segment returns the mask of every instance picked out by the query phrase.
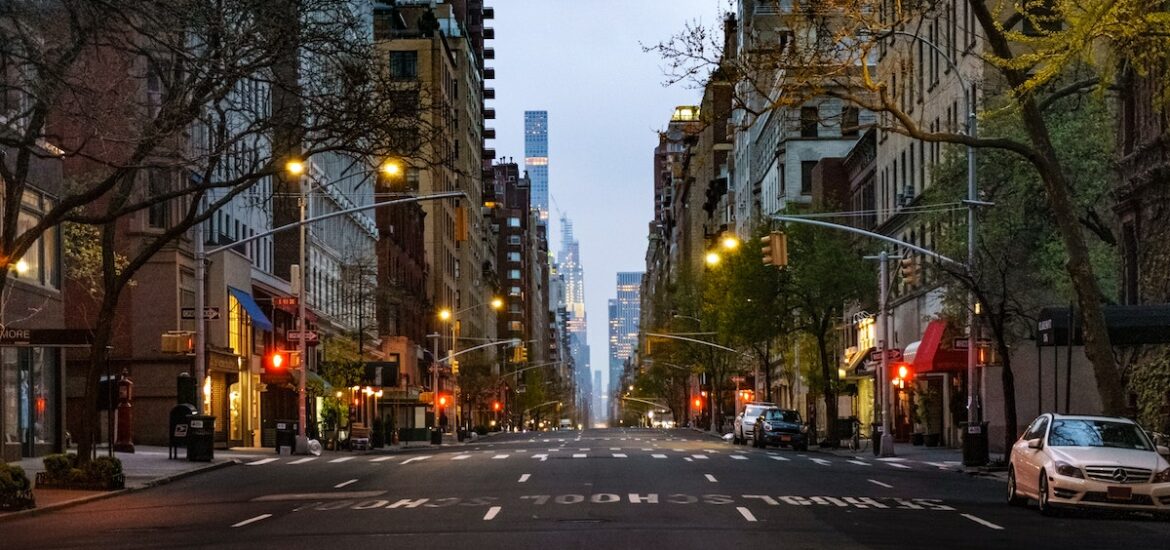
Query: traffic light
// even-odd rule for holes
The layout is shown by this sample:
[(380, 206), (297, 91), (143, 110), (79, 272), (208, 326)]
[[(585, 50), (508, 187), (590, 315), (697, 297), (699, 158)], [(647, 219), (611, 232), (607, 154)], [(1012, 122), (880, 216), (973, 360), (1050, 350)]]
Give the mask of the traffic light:
[(742, 401), (747, 402), (752, 401), (754, 392), (751, 390), (739, 390), (739, 396)]
[(899, 259), (900, 270), (901, 276), (905, 284), (912, 286), (917, 285), (919, 281), (919, 272), (917, 260), (914, 256), (907, 256)]
[(701, 410), (702, 408), (703, 401), (701, 397), (695, 397), (692, 402), (693, 407), (697, 410)]
[(761, 250), (762, 252), (764, 265), (780, 267), (784, 267), (788, 264), (786, 234), (779, 231), (771, 231), (768, 236), (761, 237), (761, 243), (765, 245)]
[(450, 401), (449, 396), (445, 394), (441, 394), (438, 398), (438, 404), (439, 408), (446, 407)]
[(455, 359), (451, 359), (451, 364), (452, 374), (457, 375), (459, 374), (459, 361)]
[(892, 378), (891, 383), (898, 388), (905, 388), (907, 383), (913, 376), (913, 371), (911, 365), (906, 362), (897, 362), (890, 365)]
[(496, 412), (499, 412), (502, 408), (502, 404), (498, 401), (493, 401), (492, 406), (492, 410)]
[(281, 350), (272, 350), (267, 353), (264, 358), (264, 368), (267, 373), (275, 373), (284, 372), (292, 366), (292, 358), (290, 352)]

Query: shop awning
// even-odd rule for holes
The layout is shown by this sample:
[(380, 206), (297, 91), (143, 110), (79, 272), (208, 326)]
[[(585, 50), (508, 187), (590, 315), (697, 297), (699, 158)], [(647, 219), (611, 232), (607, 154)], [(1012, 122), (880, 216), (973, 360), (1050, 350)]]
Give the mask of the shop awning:
[(846, 373), (846, 378), (849, 378), (858, 376), (867, 377), (872, 375), (872, 370), (865, 367), (869, 354), (876, 348), (872, 347), (860, 349), (847, 358), (847, 362), (844, 368)]
[(904, 360), (912, 364), (915, 373), (919, 374), (934, 372), (957, 371), (964, 371), (967, 366), (967, 354), (965, 350), (955, 350), (951, 347), (951, 343), (945, 340), (946, 323), (940, 319), (929, 322), (921, 340), (910, 344), (905, 349), (903, 353)]
[(252, 325), (268, 332), (272, 332), (274, 327), (271, 322), (257, 303), (249, 293), (229, 286), (228, 290), (244, 308), (252, 320)]

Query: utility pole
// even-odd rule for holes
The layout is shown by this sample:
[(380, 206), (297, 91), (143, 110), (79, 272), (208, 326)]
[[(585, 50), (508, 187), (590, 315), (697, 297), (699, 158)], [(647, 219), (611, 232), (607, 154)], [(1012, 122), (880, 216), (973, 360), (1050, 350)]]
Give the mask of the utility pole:
[[(433, 424), (432, 428), (435, 430), (440, 430), (439, 416), (440, 412), (439, 405), (439, 372), (438, 351), (441, 334), (437, 332), (427, 335), (433, 340), (432, 355), (432, 390)], [(441, 433), (440, 431), (439, 440), (441, 446)]]
[(880, 456), (885, 457), (895, 456), (894, 443), (892, 432), (892, 386), (889, 382), (888, 376), (889, 368), (889, 347), (892, 341), (890, 330), (890, 320), (888, 314), (888, 264), (891, 258), (887, 252), (883, 250), (879, 255), (880, 268), (879, 273), (879, 317), (881, 321), (881, 339), (879, 348), (881, 353), (881, 360), (876, 389), (882, 393), (882, 411), (881, 415), (882, 431), (880, 442)]

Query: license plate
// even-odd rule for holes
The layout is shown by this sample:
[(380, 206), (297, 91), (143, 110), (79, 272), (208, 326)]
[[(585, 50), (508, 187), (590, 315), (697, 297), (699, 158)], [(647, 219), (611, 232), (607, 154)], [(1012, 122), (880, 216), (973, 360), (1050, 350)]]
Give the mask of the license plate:
[(1127, 501), (1132, 499), (1132, 488), (1130, 487), (1111, 486), (1107, 488), (1107, 498), (1110, 500), (1122, 500)]
[(781, 437), (781, 441), (789, 441), (791, 440), (791, 436), (789, 435), (782, 435)]

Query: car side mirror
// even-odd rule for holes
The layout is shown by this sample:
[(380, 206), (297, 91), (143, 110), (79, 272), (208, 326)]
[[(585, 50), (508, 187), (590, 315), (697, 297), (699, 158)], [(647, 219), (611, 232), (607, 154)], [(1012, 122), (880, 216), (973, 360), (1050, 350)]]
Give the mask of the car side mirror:
[(1162, 445), (1157, 445), (1156, 448), (1157, 453), (1164, 456), (1170, 456), (1170, 447)]
[(1035, 449), (1037, 450), (1042, 448), (1043, 446), (1042, 440), (1040, 438), (1036, 438), (1028, 441), (1026, 446), (1030, 449)]

